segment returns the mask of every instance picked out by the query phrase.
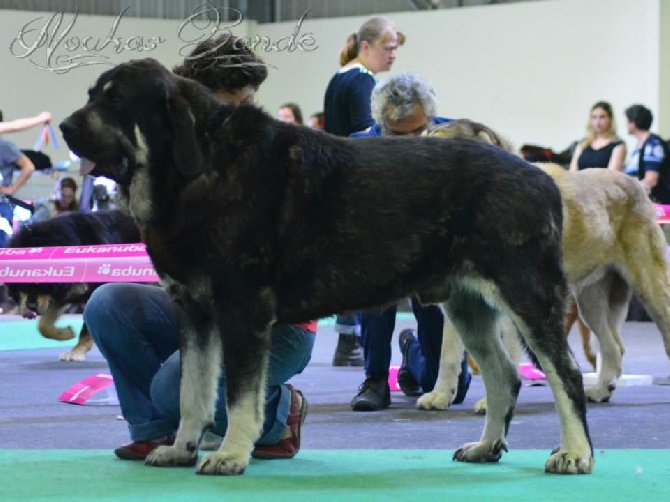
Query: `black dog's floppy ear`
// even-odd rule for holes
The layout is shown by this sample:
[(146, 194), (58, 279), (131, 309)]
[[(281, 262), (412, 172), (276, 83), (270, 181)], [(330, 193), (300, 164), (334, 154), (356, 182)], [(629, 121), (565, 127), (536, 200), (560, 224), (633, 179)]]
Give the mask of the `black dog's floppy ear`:
[(167, 104), (172, 123), (173, 131), (173, 156), (175, 164), (179, 173), (185, 177), (191, 179), (196, 177), (204, 171), (204, 156), (196, 132), (196, 122), (188, 102), (181, 96), (177, 95), (168, 97)]

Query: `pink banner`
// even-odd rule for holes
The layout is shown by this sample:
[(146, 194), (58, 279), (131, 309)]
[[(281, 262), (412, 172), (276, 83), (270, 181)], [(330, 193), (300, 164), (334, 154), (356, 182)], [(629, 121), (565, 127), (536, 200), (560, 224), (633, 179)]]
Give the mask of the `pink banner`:
[(100, 283), (113, 282), (159, 282), (143, 243), (136, 244), (118, 244), (83, 246), (31, 248), (0, 248), (0, 283), (61, 283), (96, 282)]
[[(26, 248), (0, 248), (0, 283), (68, 283), (91, 282), (95, 283), (120, 282), (158, 282), (159, 279), (146, 252), (145, 244), (141, 243), (116, 244), (62, 247)], [(653, 204), (659, 224), (670, 224), (670, 205)], [(670, 249), (668, 255), (670, 261)]]

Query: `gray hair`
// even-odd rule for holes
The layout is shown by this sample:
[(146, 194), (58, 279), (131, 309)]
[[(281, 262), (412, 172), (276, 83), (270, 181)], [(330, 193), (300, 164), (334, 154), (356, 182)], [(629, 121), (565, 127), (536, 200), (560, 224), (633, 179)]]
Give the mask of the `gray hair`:
[(438, 103), (433, 88), (414, 72), (404, 72), (377, 84), (373, 90), (371, 97), (371, 105), (372, 117), (386, 134), (385, 120), (387, 111), (392, 108), (390, 119), (395, 121), (404, 119), (412, 114), (416, 105), (420, 105), (427, 118), (431, 120), (436, 116)]

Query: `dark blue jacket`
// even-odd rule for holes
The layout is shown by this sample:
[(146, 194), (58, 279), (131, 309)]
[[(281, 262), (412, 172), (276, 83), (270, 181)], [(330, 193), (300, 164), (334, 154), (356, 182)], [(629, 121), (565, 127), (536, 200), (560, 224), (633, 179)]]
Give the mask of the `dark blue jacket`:
[[(370, 130), (352, 133), (349, 137), (353, 138), (368, 137), (372, 137), (381, 136), (381, 127), (376, 123), (371, 126)], [(446, 123), (453, 121), (453, 119), (442, 117), (437, 116), (433, 118), (431, 126)]]

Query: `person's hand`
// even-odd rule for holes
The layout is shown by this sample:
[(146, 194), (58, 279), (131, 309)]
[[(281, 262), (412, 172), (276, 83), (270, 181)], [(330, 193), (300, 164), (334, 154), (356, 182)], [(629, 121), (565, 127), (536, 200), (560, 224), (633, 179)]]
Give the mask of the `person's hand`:
[(37, 116), (40, 122), (45, 123), (45, 124), (50, 122), (52, 118), (52, 117), (51, 113), (47, 111), (43, 111)]
[(7, 186), (2, 186), (1, 185), (0, 190), (4, 195), (12, 195), (14, 192), (12, 188)]

